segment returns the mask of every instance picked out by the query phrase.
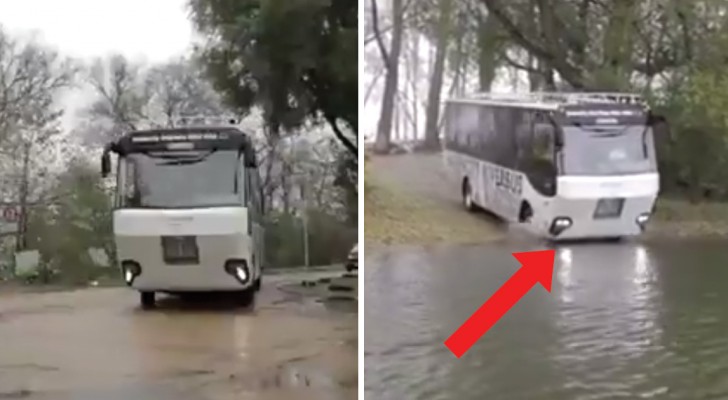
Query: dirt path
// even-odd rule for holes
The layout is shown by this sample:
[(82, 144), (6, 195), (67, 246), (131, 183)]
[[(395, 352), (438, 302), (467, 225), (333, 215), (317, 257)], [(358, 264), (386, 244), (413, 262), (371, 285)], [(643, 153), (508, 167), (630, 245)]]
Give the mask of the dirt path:
[(321, 302), (303, 290), (297, 293), (291, 290), (302, 277), (315, 279), (321, 273), (308, 276), (304, 274), (267, 277), (254, 310), (236, 309), (224, 302), (184, 303), (174, 298), (162, 299), (158, 311), (138, 310), (136, 293), (125, 288), (90, 289), (71, 292), (9, 294), (0, 296), (0, 399), (93, 399), (118, 400), (134, 398), (162, 400), (248, 399), (355, 399), (357, 384), (357, 319), (355, 301), (346, 312)]
[(394, 187), (405, 190), (417, 196), (423, 196), (443, 206), (460, 208), (460, 200), (456, 185), (447, 181), (441, 153), (435, 154), (412, 154), (374, 158), (372, 164), (372, 171), (381, 182), (386, 183)]

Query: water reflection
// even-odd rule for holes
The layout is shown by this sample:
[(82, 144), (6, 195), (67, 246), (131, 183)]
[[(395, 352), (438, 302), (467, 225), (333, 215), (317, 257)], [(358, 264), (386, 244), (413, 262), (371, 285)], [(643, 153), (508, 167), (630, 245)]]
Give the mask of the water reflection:
[(633, 243), (558, 245), (552, 293), (547, 293), (538, 286), (529, 292), (461, 359), (454, 358), (441, 343), (519, 268), (510, 252), (530, 250), (524, 246), (503, 245), (392, 252), (385, 258), (386, 264), (371, 265), (367, 256), (365, 318), (366, 398), (381, 399), (417, 398), (422, 399), (542, 399), (665, 398), (669, 399), (728, 398), (728, 336), (728, 319), (725, 315), (728, 252), (723, 244), (708, 246), (690, 244), (647, 246)]
[(660, 289), (656, 284), (658, 278), (656, 269), (648, 248), (638, 244), (616, 245), (586, 245), (558, 248), (557, 266), (558, 288), (554, 291), (560, 295), (554, 322), (558, 327), (558, 350), (553, 362), (565, 373), (564, 389), (579, 398), (597, 390), (604, 396), (617, 396), (632, 392), (635, 385), (639, 385), (644, 378), (630, 373), (634, 365), (640, 364), (654, 352), (659, 350), (662, 332), (658, 324)]

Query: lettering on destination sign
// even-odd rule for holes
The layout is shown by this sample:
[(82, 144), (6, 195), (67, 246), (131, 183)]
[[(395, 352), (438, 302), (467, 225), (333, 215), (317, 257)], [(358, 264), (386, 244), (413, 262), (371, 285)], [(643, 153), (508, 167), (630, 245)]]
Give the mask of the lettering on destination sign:
[(630, 116), (639, 116), (644, 114), (644, 112), (640, 110), (629, 109), (603, 110), (566, 110), (566, 116), (571, 117), (607, 117)]
[(515, 195), (520, 196), (522, 193), (522, 175), (513, 172), (509, 170), (500, 168), (496, 168), (494, 171), (495, 182), (495, 186), (500, 189), (505, 190)]
[(175, 134), (153, 135), (135, 136), (130, 140), (135, 143), (146, 143), (169, 142), (189, 141), (212, 140), (227, 139), (228, 135), (224, 133), (191, 133), (187, 134)]

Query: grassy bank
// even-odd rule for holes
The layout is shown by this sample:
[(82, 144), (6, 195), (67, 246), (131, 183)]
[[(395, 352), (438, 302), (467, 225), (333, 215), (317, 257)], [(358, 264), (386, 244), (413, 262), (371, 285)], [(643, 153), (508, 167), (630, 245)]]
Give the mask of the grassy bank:
[(406, 191), (395, 189), (378, 181), (368, 173), (365, 173), (365, 203), (364, 207), (365, 235), (366, 241), (381, 244), (432, 244), (444, 242), (453, 243), (477, 243), (503, 237), (503, 230), (496, 222), (485, 217), (475, 218), (457, 207), (448, 208), (424, 198), (416, 196)]
[(664, 197), (658, 200), (655, 214), (648, 228), (646, 238), (690, 238), (723, 236), (728, 235), (728, 202), (705, 202), (693, 204), (684, 199)]

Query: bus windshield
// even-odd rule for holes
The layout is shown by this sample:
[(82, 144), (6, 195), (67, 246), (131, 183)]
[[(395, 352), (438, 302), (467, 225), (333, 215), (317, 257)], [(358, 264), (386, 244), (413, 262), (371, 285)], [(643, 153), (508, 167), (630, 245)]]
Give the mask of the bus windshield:
[(219, 151), (166, 152), (158, 153), (132, 153), (122, 159), (122, 171), (119, 188), (123, 206), (128, 207), (153, 208), (180, 208), (222, 206), (239, 206), (243, 204), (241, 192), (244, 186), (237, 178), (240, 164), (237, 150), (221, 150)]
[(629, 125), (612, 127), (596, 126), (564, 126), (563, 131), (563, 174), (568, 175), (615, 175), (643, 173), (656, 171), (656, 166), (652, 130), (649, 126), (641, 125)]

